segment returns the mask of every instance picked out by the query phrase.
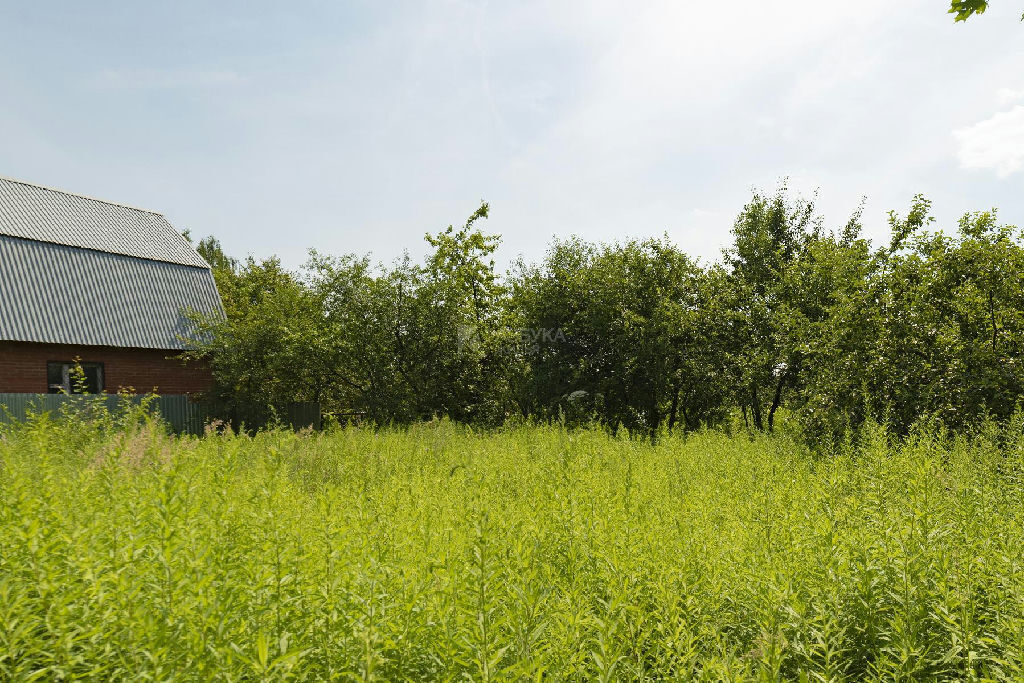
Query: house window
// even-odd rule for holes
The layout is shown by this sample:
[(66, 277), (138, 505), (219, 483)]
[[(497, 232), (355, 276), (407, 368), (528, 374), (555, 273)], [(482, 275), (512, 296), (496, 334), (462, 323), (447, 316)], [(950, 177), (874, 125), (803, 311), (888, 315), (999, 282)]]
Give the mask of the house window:
[[(53, 361), (47, 363), (47, 371), (48, 393), (85, 393), (98, 394), (104, 390), (104, 368), (102, 363), (91, 362)], [(85, 381), (75, 382), (75, 367), (81, 367)]]

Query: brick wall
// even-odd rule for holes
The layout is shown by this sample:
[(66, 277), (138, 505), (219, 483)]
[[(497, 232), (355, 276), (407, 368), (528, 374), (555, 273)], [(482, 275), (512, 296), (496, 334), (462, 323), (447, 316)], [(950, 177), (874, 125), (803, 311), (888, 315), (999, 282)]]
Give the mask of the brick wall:
[(153, 389), (162, 394), (198, 393), (210, 389), (211, 377), (208, 369), (194, 363), (186, 365), (172, 351), (105, 347), (55, 345), (0, 341), (0, 393), (47, 393), (47, 361), (70, 361), (77, 357), (83, 362), (99, 362), (104, 364), (105, 390), (110, 393), (129, 386), (142, 394)]

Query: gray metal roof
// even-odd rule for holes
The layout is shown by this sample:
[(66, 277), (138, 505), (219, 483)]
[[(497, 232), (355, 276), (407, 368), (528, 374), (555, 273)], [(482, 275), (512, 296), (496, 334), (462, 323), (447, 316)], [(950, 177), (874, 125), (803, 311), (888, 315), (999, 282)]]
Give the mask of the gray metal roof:
[[(196, 333), (182, 309), (191, 309), (207, 314), (224, 314), (211, 271), (205, 264), (200, 267), (158, 260), (152, 260), (0, 235), (0, 340), (160, 349), (181, 349), (185, 346), (178, 336), (191, 337)], [(0, 206), (0, 221), (5, 220), (6, 206)]]
[(9, 236), (203, 268), (209, 267), (183, 236), (160, 214), (10, 179), (0, 177), (0, 234)]

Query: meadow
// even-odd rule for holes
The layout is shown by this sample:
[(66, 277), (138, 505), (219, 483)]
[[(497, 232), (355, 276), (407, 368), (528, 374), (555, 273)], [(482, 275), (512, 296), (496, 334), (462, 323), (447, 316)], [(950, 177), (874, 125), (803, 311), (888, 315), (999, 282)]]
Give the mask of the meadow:
[(194, 680), (935, 680), (1021, 679), (1024, 675), (1024, 445), (1019, 424), (960, 437), (922, 429), (898, 443), (877, 426), (826, 452), (810, 452), (792, 438), (709, 432), (647, 440), (611, 436), (604, 431), (528, 426), (481, 433), (443, 421), (401, 429), (345, 428), (318, 434), (271, 430), (251, 437), (226, 434), (178, 438), (149, 420), (58, 422), (42, 417), (0, 433), (0, 678), (11, 681), (60, 678)]

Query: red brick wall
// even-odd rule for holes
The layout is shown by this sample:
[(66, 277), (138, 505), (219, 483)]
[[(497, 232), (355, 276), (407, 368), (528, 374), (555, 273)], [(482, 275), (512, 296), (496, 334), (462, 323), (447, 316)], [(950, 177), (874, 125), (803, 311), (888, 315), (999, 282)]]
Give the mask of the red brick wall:
[(170, 351), (108, 347), (56, 345), (0, 341), (0, 393), (47, 393), (47, 361), (70, 361), (77, 357), (83, 362), (100, 362), (104, 364), (105, 390), (110, 393), (130, 387), (141, 393), (154, 390), (162, 394), (198, 393), (209, 389), (212, 380), (208, 369), (194, 363), (186, 365)]

